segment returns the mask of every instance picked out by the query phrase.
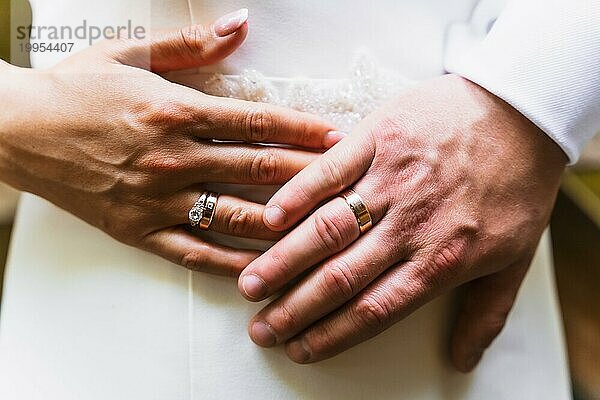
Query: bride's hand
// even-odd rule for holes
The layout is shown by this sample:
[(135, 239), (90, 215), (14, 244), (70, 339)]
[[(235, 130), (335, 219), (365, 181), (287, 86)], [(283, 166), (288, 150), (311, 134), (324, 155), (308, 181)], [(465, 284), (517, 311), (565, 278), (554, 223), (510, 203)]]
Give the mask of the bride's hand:
[(359, 237), (357, 218), (341, 197), (331, 199), (268, 251), (248, 266), (240, 276), (239, 289), (249, 300), (257, 301), (275, 293), (296, 276), (316, 266), (306, 277), (255, 316), (249, 324), (250, 336), (259, 345), (270, 346), (287, 341), (288, 356), (298, 362), (313, 362), (328, 358), (379, 333), (440, 294), (470, 281), (465, 304), (454, 331), (452, 343), (452, 355), (455, 366), (464, 372), (473, 368), (486, 348), (501, 330), (549, 217), (566, 159), (560, 148), (540, 130), (510, 106), (476, 85), (456, 76), (448, 75), (420, 85), (369, 117), (350, 135), (297, 175), (267, 203), (264, 220), (277, 231), (289, 228), (323, 201), (351, 187), (361, 196), (373, 218), (373, 228)]
[[(50, 70), (26, 70), (3, 64), (0, 79), (3, 109), (0, 119), (0, 179), (22, 190), (34, 193), (47, 199), (125, 243), (148, 250), (189, 268), (235, 275), (257, 256), (257, 252), (230, 249), (204, 242), (181, 227), (188, 223), (188, 212), (202, 191), (201, 183), (282, 184), (317, 157), (316, 153), (297, 148), (320, 150), (329, 147), (341, 137), (330, 125), (309, 115), (263, 104), (212, 97), (166, 80), (155, 73), (194, 67), (215, 63), (233, 52), (246, 39), (247, 25), (244, 12), (227, 16), (210, 27), (194, 26), (179, 30), (163, 32), (145, 40), (106, 41), (75, 55)], [(254, 238), (274, 239), (280, 236), (266, 228), (262, 221), (263, 206), (229, 196), (220, 196), (216, 218), (210, 228), (221, 233)], [(294, 145), (296, 150), (253, 145), (258, 142)], [(210, 139), (219, 139), (238, 143), (215, 142)]]

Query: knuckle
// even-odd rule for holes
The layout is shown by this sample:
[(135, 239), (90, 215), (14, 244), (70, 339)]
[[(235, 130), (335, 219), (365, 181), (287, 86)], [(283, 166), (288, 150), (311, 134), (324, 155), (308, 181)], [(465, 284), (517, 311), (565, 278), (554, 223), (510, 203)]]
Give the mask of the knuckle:
[(317, 245), (333, 254), (334, 254), (342, 250), (350, 240), (348, 233), (347, 225), (341, 217), (336, 215), (332, 215), (328, 213), (316, 213), (314, 217), (314, 228)]
[(281, 161), (280, 158), (273, 149), (262, 149), (255, 153), (251, 163), (250, 172), (250, 181), (257, 184), (266, 183), (274, 183), (278, 176)]
[(327, 157), (329, 158), (323, 158), (321, 164), (320, 162), (321, 175), (325, 177), (328, 181), (328, 187), (331, 187), (332, 192), (337, 193), (344, 189), (345, 185), (344, 177), (342, 173), (342, 169), (337, 160)]
[(160, 151), (155, 152), (151, 152), (141, 157), (137, 161), (137, 168), (145, 173), (148, 177), (154, 176), (157, 174), (161, 174), (180, 171), (183, 165), (183, 161), (180, 156)]
[(207, 261), (206, 256), (202, 253), (198, 251), (189, 251), (191, 252), (184, 253), (181, 257), (179, 264), (185, 268), (194, 271), (198, 271), (205, 267)]
[(313, 355), (327, 355), (333, 353), (339, 344), (339, 340), (329, 327), (323, 328), (325, 329), (320, 329), (312, 335), (308, 336), (307, 337), (308, 344), (312, 351)]
[(392, 315), (388, 307), (380, 300), (372, 296), (367, 296), (358, 301), (355, 307), (355, 314), (359, 324), (365, 327), (373, 334), (381, 331), (390, 324)]
[(289, 278), (294, 274), (295, 270), (288, 260), (288, 254), (279, 250), (271, 252), (267, 252), (271, 260), (270, 266), (271, 270), (269, 271), (272, 278), (268, 279), (270, 285), (277, 286), (276, 282), (286, 281)]
[(418, 278), (425, 284), (431, 287), (441, 287), (447, 282), (457, 277), (468, 265), (468, 240), (465, 238), (457, 238), (450, 241), (437, 248), (433, 254), (421, 263), (420, 274)]
[(204, 53), (207, 47), (207, 36), (205, 31), (198, 26), (190, 26), (179, 29), (179, 32), (181, 39), (183, 45), (188, 52), (196, 58), (201, 57)]
[(324, 279), (323, 280), (324, 290), (327, 295), (334, 304), (342, 303), (353, 297), (356, 294), (358, 286), (356, 279), (346, 264), (338, 261), (335, 265), (332, 266), (325, 271)]
[(277, 332), (283, 336), (287, 336), (284, 333), (294, 331), (298, 324), (298, 320), (295, 311), (289, 304), (283, 303), (278, 306), (278, 314), (275, 323), (271, 323), (271, 325)]
[(262, 109), (255, 110), (255, 108), (247, 111), (242, 122), (242, 127), (243, 133), (242, 137), (246, 138), (246, 141), (256, 143), (268, 142), (273, 138), (274, 124), (274, 118), (272, 114)]
[(308, 203), (313, 201), (313, 197), (315, 197), (302, 185), (296, 185), (293, 189), (293, 194), (291, 197), (297, 198), (300, 202), (304, 203)]
[(252, 229), (256, 224), (256, 219), (255, 215), (242, 206), (240, 206), (232, 209), (227, 221), (228, 232), (233, 235), (242, 236), (246, 235), (252, 231)]
[(439, 252), (435, 255), (434, 259), (434, 263), (438, 268), (442, 269), (455, 268), (464, 265), (466, 257), (466, 253), (459, 245), (452, 243), (442, 247)]
[(180, 130), (187, 129), (197, 123), (196, 112), (193, 107), (177, 100), (171, 99), (162, 99), (160, 100), (152, 101), (141, 107), (136, 108), (133, 112), (137, 117), (137, 121), (143, 125), (153, 127), (157, 126), (163, 129), (176, 127)]

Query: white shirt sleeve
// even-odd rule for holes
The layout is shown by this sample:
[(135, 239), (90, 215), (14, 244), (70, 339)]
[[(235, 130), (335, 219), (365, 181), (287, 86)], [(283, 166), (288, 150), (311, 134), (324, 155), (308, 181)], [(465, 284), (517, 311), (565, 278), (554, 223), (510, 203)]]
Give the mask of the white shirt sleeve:
[(510, 104), (550, 136), (566, 153), (572, 164), (577, 160), (584, 146), (600, 129), (600, 0), (510, 0), (501, 10), (495, 23), (491, 17), (494, 13), (494, 6), (486, 5), (475, 10), (472, 23), (451, 27), (445, 62), (446, 70), (464, 77), (478, 84)]

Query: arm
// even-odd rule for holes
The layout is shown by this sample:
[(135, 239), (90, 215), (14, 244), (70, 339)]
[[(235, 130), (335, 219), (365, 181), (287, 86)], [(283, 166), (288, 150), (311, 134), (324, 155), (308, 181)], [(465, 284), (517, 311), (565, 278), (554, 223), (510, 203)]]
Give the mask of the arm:
[[(202, 191), (202, 183), (276, 184), (284, 182), (317, 157), (317, 153), (291, 148), (269, 148), (253, 144), (257, 142), (283, 143), (319, 150), (329, 145), (331, 126), (315, 117), (273, 106), (209, 96), (187, 87), (171, 83), (155, 73), (215, 63), (234, 51), (244, 40), (247, 33), (247, 21), (233, 15), (210, 27), (197, 26), (159, 33), (145, 40), (107, 41), (75, 55), (49, 70), (27, 70), (4, 64), (0, 65), (1, 114), (0, 119), (0, 179), (19, 189), (41, 196), (123, 242), (149, 251), (190, 268), (235, 275), (259, 254), (254, 251), (232, 249), (205, 242), (184, 228), (188, 221), (188, 212)], [(222, 233), (262, 239), (275, 239), (280, 236), (269, 231), (261, 221), (262, 205), (225, 195), (219, 198), (219, 208), (211, 228)]]
[(285, 342), (289, 356), (297, 362), (313, 362), (328, 358), (383, 331), (441, 293), (468, 282), (468, 293), (452, 337), (452, 360), (460, 371), (471, 371), (503, 326), (549, 217), (565, 163), (575, 161), (583, 145), (600, 127), (600, 5), (593, 1), (530, 1), (511, 3), (486, 39), (448, 64), (449, 71), (459, 72), (480, 86), (451, 74), (422, 84), (365, 120), (351, 135), (297, 175), (268, 202), (263, 218), (274, 231), (289, 228), (324, 200), (351, 186), (363, 199), (373, 218), (373, 229), (360, 236), (354, 215), (339, 196), (320, 208), (271, 249), (248, 266), (239, 279), (239, 289), (246, 298), (253, 301), (264, 299), (310, 267), (316, 267), (295, 287), (263, 309), (249, 322), (250, 337), (263, 347)]
[(373, 228), (361, 235), (353, 212), (339, 196), (319, 208), (274, 246), (244, 269), (238, 283), (241, 292), (249, 301), (261, 300), (283, 288), (287, 282), (314, 267), (296, 286), (259, 312), (250, 322), (250, 336), (258, 345), (271, 346), (285, 341), (289, 357), (298, 362), (313, 362), (328, 358), (378, 334), (439, 295), (462, 284), (469, 283), (467, 299), (456, 326), (452, 347), (454, 365), (461, 371), (471, 370), (503, 326), (548, 221), (566, 159), (561, 149), (538, 128), (502, 100), (469, 81), (455, 75), (446, 75), (418, 85), (366, 119), (346, 138), (294, 177), (267, 204), (264, 216), (266, 224), (276, 231), (292, 226), (321, 202), (351, 187), (361, 196), (373, 219)]

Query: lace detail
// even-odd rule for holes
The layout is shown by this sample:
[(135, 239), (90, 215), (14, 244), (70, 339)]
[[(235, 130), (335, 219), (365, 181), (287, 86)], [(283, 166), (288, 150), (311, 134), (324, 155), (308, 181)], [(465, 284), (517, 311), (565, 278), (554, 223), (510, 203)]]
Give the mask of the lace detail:
[(366, 53), (361, 53), (356, 58), (346, 78), (331, 80), (321, 80), (301, 78), (289, 79), (271, 79), (254, 70), (247, 70), (236, 76), (217, 74), (208, 79), (201, 89), (205, 92), (214, 96), (228, 97), (251, 101), (275, 104), (318, 115), (332, 122), (338, 129), (348, 131), (366, 116), (387, 100), (407, 89), (413, 82), (399, 74), (382, 68)]

